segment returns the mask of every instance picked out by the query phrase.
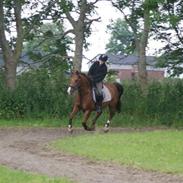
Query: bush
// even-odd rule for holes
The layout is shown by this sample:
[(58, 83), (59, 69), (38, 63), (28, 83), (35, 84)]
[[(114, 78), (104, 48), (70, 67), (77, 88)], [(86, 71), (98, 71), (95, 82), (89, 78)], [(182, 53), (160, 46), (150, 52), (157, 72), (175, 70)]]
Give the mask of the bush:
[[(41, 68), (41, 69), (24, 73), (17, 78), (17, 88), (15, 92), (8, 92), (4, 87), (3, 83), (0, 84), (0, 118), (49, 118), (55, 118), (67, 117), (72, 108), (71, 98), (66, 94), (68, 79), (63, 72), (67, 67), (59, 66), (58, 65), (50, 69), (46, 68)], [(171, 126), (169, 125), (179, 126), (183, 126), (183, 80), (179, 79), (166, 79), (162, 81), (154, 81), (149, 83), (147, 96), (143, 96), (139, 83), (134, 81), (128, 82), (124, 82), (124, 94), (122, 97), (122, 114), (116, 115), (114, 120), (115, 125), (122, 125), (122, 123), (126, 125), (131, 124), (138, 126), (140, 124), (150, 125), (154, 124)], [(104, 115), (101, 120), (106, 116)]]
[(38, 70), (26, 72), (18, 76), (17, 81), (17, 88), (15, 92), (8, 92), (1, 84), (0, 101), (0, 118), (12, 118), (33, 117), (38, 118), (53, 117), (59, 117), (63, 116), (69, 112), (71, 104), (70, 100), (67, 96), (66, 91), (67, 93), (67, 79), (64, 73), (64, 69), (63, 65), (58, 68), (58, 65), (50, 70), (47, 68), (42, 68)]
[(162, 81), (154, 81), (149, 83), (148, 88), (148, 92), (147, 96), (143, 96), (138, 83), (136, 82), (130, 82), (124, 83), (125, 92), (122, 100), (123, 104), (123, 113), (145, 117), (148, 119), (150, 118), (156, 120), (157, 122), (157, 118), (161, 123), (161, 124), (170, 125), (168, 126), (175, 124), (176, 122), (183, 123), (183, 88), (183, 80), (179, 79), (166, 79)]

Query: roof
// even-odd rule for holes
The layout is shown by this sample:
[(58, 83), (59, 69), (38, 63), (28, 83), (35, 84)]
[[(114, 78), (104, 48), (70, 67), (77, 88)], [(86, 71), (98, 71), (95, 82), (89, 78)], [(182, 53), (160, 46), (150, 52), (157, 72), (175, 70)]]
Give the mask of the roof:
[[(38, 64), (31, 59), (27, 53), (23, 52), (20, 58), (20, 60), (19, 65), (26, 66), (24, 65), (29, 65), (30, 67), (30, 64), (32, 68), (33, 67), (37, 68), (39, 64)], [(0, 51), (0, 68), (4, 67), (4, 61), (1, 49)]]
[[(108, 60), (110, 64), (128, 65), (136, 65), (138, 62), (138, 58), (140, 57), (133, 55), (117, 55), (107, 54), (108, 56)], [(156, 58), (152, 56), (146, 56), (146, 61), (147, 65), (149, 65), (154, 66), (156, 62)]]
[[(121, 55), (105, 54), (108, 56), (108, 60), (109, 64), (124, 65), (136, 65), (138, 62), (138, 58), (140, 57), (133, 55), (125, 55), (119, 54)], [(147, 65), (154, 66), (155, 66), (156, 62), (156, 57), (152, 56), (146, 56), (146, 61)], [(97, 59), (99, 55), (98, 55), (92, 59), (91, 62), (95, 61), (96, 59), (96, 57)]]

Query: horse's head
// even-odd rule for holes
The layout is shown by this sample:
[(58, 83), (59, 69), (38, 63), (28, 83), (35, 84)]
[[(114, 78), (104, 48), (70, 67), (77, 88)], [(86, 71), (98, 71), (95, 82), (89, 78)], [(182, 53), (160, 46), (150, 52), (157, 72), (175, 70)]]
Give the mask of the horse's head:
[(69, 83), (69, 86), (67, 91), (70, 96), (75, 90), (76, 90), (80, 87), (81, 77), (79, 71), (76, 71), (72, 73), (71, 76)]

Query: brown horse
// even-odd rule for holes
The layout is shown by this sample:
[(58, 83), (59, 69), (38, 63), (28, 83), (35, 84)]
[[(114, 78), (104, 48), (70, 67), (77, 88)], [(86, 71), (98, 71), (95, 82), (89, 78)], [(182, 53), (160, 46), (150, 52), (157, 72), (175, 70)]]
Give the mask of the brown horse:
[[(70, 96), (73, 92), (77, 90), (78, 92), (76, 96), (72, 112), (70, 114), (69, 119), (69, 123), (68, 128), (69, 132), (72, 132), (72, 120), (78, 111), (81, 110), (84, 112), (84, 118), (82, 124), (85, 130), (95, 130), (95, 125), (97, 120), (101, 114), (103, 112), (99, 113), (96, 113), (96, 117), (92, 120), (92, 124), (91, 127), (88, 127), (87, 122), (88, 119), (91, 113), (91, 112), (95, 110), (95, 103), (92, 96), (92, 86), (90, 78), (85, 74), (84, 74), (77, 71), (73, 72), (70, 79), (69, 86), (67, 91)], [(109, 118), (105, 124), (105, 128), (104, 129), (106, 133), (109, 129), (109, 126), (112, 119), (116, 111), (120, 112), (121, 106), (120, 98), (123, 93), (123, 86), (118, 83), (105, 83), (105, 86), (109, 89), (111, 96), (111, 100), (107, 102), (103, 103), (102, 107), (104, 107), (108, 106), (109, 108)]]

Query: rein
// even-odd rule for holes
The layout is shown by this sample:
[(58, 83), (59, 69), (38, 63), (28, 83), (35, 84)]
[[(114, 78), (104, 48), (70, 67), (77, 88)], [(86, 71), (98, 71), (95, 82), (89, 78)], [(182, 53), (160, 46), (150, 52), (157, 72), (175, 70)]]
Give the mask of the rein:
[[(69, 85), (69, 87), (73, 89), (75, 91), (76, 90), (80, 90), (81, 86), (80, 87), (80, 82), (79, 80), (76, 84), (75, 82), (75, 85)], [(87, 75), (83, 73), (79, 73), (80, 79), (82, 75), (85, 79), (86, 79), (92, 89), (92, 84), (90, 79)]]
[(69, 85), (69, 87), (70, 87), (74, 90), (76, 90), (80, 88), (79, 82), (77, 83), (73, 86), (74, 85)]
[(88, 80), (86, 81), (88, 81), (91, 88), (92, 88), (92, 84), (91, 80), (86, 74), (82, 73), (79, 74), (83, 76)]

